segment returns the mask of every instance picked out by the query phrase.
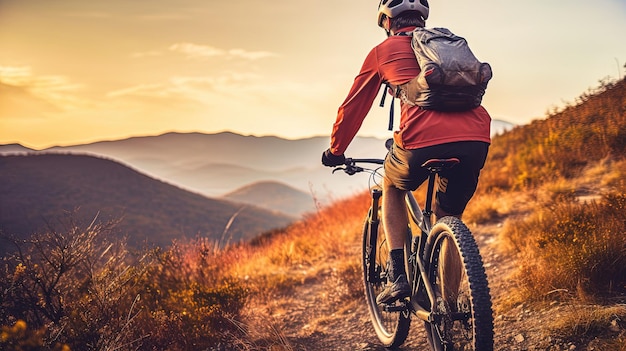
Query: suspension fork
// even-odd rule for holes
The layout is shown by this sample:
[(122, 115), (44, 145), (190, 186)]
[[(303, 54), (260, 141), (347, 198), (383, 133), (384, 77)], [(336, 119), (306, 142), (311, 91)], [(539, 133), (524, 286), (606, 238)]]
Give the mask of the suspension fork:
[[(378, 189), (372, 189), (372, 202), (370, 212), (368, 227), (369, 234), (368, 237), (369, 241), (367, 244), (365, 255), (367, 271), (367, 275), (366, 278), (368, 283), (377, 283), (380, 277), (378, 276), (374, 259), (376, 255), (377, 245), (378, 230), (380, 222), (379, 210), (380, 199), (382, 195), (382, 190)], [(377, 235), (373, 235), (374, 232)]]

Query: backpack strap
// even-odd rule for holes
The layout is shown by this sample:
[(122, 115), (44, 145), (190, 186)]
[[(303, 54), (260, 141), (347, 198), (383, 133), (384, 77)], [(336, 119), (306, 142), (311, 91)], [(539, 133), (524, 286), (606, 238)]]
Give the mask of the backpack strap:
[(393, 130), (394, 116), (394, 106), (395, 98), (398, 92), (398, 91), (397, 87), (385, 81), (384, 81), (381, 86), (384, 86), (384, 89), (379, 106), (384, 107), (385, 102), (387, 93), (390, 88), (394, 93), (393, 95), (392, 93), (392, 98), (390, 107), (389, 120), (388, 130), (391, 131)]

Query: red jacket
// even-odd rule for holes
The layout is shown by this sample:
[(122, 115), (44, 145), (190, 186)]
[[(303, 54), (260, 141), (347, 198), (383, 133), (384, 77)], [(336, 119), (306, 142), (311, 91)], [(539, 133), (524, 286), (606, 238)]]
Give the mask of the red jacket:
[[(357, 133), (376, 98), (383, 80), (396, 86), (408, 82), (418, 74), (420, 70), (410, 44), (412, 36), (391, 36), (370, 51), (344, 102), (339, 108), (337, 118), (334, 124), (331, 139), (331, 150), (333, 154), (338, 155), (343, 154)], [(460, 112), (442, 112), (430, 110), (425, 110), (417, 106), (412, 106), (401, 103), (401, 114), (399, 130), (394, 132), (394, 141), (405, 149), (415, 149), (440, 144), (459, 141), (481, 141), (490, 143), (490, 125), (491, 119), (487, 111), (481, 106), (472, 110)], [(398, 30), (405, 32), (410, 31), (414, 28), (409, 27)]]

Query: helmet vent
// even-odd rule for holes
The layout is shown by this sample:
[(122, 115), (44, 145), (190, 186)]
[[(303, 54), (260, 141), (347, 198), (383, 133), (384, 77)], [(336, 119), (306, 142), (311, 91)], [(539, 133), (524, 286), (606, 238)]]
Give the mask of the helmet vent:
[(401, 5), (403, 1), (401, 0), (393, 0), (389, 3), (388, 7), (391, 8)]

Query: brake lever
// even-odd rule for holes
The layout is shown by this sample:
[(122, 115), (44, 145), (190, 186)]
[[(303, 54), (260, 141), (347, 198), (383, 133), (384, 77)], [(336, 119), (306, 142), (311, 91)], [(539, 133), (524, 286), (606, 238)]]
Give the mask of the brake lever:
[(355, 168), (356, 167), (349, 167), (351, 168), (347, 168), (343, 171), (347, 174), (351, 176), (352, 175), (356, 174), (357, 172)]
[(340, 170), (344, 172), (349, 175), (353, 175), (364, 170), (362, 167), (358, 166), (353, 162), (351, 158), (347, 158), (344, 165), (339, 167), (334, 168), (332, 172), (334, 174), (335, 172)]

